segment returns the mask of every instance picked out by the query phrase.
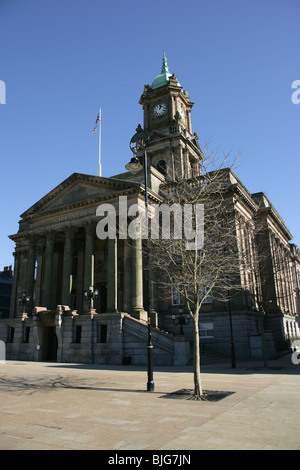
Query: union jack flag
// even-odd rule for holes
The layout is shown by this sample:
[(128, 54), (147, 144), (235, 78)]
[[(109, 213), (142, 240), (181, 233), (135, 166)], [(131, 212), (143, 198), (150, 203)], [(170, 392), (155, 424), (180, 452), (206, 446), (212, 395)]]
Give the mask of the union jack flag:
[(96, 130), (98, 125), (98, 123), (101, 118), (101, 108), (98, 113), (97, 117), (93, 131), (93, 134)]

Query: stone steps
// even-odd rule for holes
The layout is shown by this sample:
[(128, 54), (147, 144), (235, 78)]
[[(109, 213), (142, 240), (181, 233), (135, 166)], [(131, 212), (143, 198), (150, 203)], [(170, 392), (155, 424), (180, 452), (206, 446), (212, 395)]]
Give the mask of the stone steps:
[(218, 362), (225, 361), (223, 360), (227, 358), (225, 356), (215, 351), (214, 351), (205, 345), (201, 345), (200, 360), (200, 364), (202, 365), (218, 363)]
[[(148, 327), (147, 323), (124, 314), (123, 329), (126, 333), (146, 342), (148, 337)], [(152, 343), (154, 347), (158, 347), (163, 350), (171, 354), (174, 352), (173, 337), (169, 334), (157, 328), (151, 327), (151, 337)]]

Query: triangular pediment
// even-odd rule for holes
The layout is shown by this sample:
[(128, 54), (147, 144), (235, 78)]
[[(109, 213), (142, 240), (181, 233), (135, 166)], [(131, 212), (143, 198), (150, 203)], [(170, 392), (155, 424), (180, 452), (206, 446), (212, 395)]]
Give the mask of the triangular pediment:
[(168, 129), (165, 129), (165, 131), (161, 130), (153, 130), (150, 134), (150, 139), (149, 143), (153, 143), (160, 140), (171, 137)]
[(138, 188), (139, 184), (133, 182), (123, 181), (111, 178), (107, 178), (75, 173), (57, 186), (21, 215), (22, 219), (35, 214), (43, 214), (43, 213), (59, 211), (65, 208), (87, 204), (97, 200), (108, 199), (119, 193), (123, 192), (130, 189)]

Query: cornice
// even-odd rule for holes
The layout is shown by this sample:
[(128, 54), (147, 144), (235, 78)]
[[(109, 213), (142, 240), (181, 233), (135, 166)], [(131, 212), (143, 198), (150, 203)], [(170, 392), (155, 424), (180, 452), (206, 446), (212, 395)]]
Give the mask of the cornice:
[(288, 240), (288, 241), (292, 240), (293, 236), (285, 224), (281, 217), (273, 206), (269, 206), (267, 207), (263, 207), (259, 208), (259, 213), (262, 215), (271, 215), (272, 219), (275, 220), (278, 226), (284, 234)]
[(258, 212), (259, 207), (251, 197), (250, 193), (238, 182), (234, 183), (230, 183), (228, 187), (228, 191), (237, 192), (239, 196), (243, 198), (243, 200), (247, 202), (248, 205), (252, 208), (254, 212)]

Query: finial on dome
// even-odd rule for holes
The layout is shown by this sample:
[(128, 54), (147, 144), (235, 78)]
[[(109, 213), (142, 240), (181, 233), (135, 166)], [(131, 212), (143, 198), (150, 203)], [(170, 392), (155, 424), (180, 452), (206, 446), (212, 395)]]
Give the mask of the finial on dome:
[(161, 74), (170, 73), (168, 68), (166, 55), (165, 54), (165, 50), (163, 50), (163, 61)]
[(171, 77), (167, 63), (167, 59), (165, 53), (165, 51), (163, 51), (163, 60), (161, 74), (156, 77), (155, 78), (152, 84), (151, 88), (154, 89), (158, 88), (165, 85), (169, 82), (169, 78)]

